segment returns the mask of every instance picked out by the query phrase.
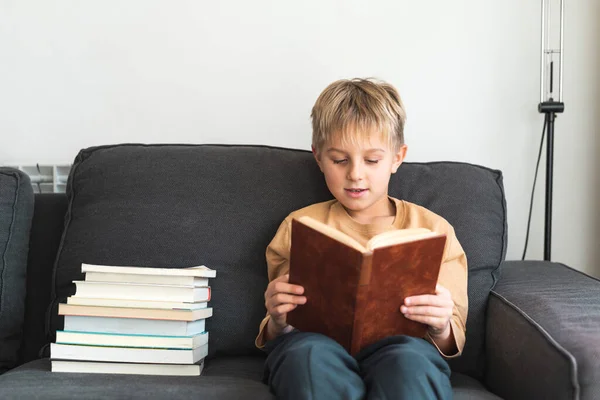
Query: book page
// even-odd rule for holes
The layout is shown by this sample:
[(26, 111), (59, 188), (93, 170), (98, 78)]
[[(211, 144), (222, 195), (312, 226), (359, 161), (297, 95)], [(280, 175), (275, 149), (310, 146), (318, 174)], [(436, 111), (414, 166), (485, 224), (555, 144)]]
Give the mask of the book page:
[(364, 246), (354, 239), (332, 227), (318, 221), (308, 216), (304, 216), (297, 219), (301, 223), (313, 229), (322, 233), (327, 236), (361, 252), (366, 252), (367, 250)]
[(437, 233), (425, 228), (417, 228), (413, 229), (407, 229), (395, 230), (379, 234), (375, 236), (366, 243), (366, 248), (370, 250), (391, 245), (416, 241), (427, 238), (437, 236)]

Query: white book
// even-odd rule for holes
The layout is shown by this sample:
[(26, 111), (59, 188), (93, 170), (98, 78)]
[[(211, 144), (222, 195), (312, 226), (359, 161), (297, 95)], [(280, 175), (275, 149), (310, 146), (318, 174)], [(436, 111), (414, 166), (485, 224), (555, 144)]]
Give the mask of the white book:
[(208, 318), (212, 316), (213, 312), (212, 308), (207, 308), (191, 310), (147, 309), (149, 308), (140, 309), (134, 308), (116, 307), (90, 306), (66, 304), (59, 304), (58, 313), (60, 315), (96, 316), (103, 317), (127, 318), (148, 319), (171, 320), (192, 321)]
[(210, 287), (204, 287), (198, 288), (190, 286), (150, 285), (139, 284), (94, 282), (80, 281), (74, 281), (76, 288), (75, 296), (79, 297), (96, 298), (126, 299), (133, 300), (167, 301), (176, 302), (205, 302), (210, 301)]
[(129, 334), (112, 334), (92, 332), (84, 332), (62, 331), (56, 331), (56, 343), (63, 344), (73, 344), (99, 346), (120, 347), (160, 348), (177, 349), (193, 349), (208, 343), (209, 337), (209, 333), (205, 332), (192, 336), (156, 336)]
[(193, 310), (207, 308), (208, 304), (207, 302), (197, 302), (193, 303), (156, 301), (142, 300), (113, 299), (97, 298), (87, 298), (76, 296), (69, 296), (67, 299), (67, 304), (79, 305), (96, 306), (116, 307), (139, 308), (162, 309), (172, 309)]
[(203, 345), (193, 349), (170, 349), (136, 348), (110, 347), (98, 346), (75, 345), (51, 343), (50, 354), (50, 359), (93, 361), (120, 362), (142, 363), (165, 364), (193, 364), (198, 362), (208, 355), (208, 344)]
[(153, 284), (180, 286), (208, 287), (210, 279), (191, 276), (152, 275), (130, 274), (100, 272), (87, 272), (85, 275), (85, 281), (96, 282), (111, 282), (130, 283)]
[(90, 332), (124, 334), (156, 335), (157, 336), (192, 336), (201, 333), (205, 331), (205, 319), (193, 321), (159, 320), (123, 318), (88, 316), (80, 316), (68, 315), (64, 317), (64, 331)]
[(189, 365), (173, 364), (149, 364), (127, 363), (97, 362), (81, 361), (51, 360), (51, 372), (76, 373), (90, 373), (113, 374), (159, 375), (166, 376), (197, 376), (201, 375), (204, 365), (204, 359), (198, 363)]
[(115, 266), (97, 265), (82, 263), (82, 273), (93, 272), (105, 272), (127, 274), (156, 275), (187, 276), (191, 276), (207, 278), (216, 278), (216, 271), (203, 265), (199, 266), (184, 268), (161, 268), (132, 266)]

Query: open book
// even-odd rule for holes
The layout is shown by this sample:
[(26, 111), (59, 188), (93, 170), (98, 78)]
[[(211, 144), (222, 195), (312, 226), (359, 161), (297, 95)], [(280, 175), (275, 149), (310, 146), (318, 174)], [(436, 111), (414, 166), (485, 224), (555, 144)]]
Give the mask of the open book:
[(400, 334), (422, 337), (426, 334), (426, 325), (405, 318), (400, 310), (405, 298), (413, 295), (434, 294), (447, 236), (420, 228), (385, 232), (375, 236), (365, 246), (336, 229), (305, 216), (292, 220), (292, 238), (290, 262), (290, 283), (304, 286), (307, 303), (299, 306), (287, 315), (287, 323), (302, 331), (321, 333), (335, 340), (354, 355), (368, 345), (386, 337)]

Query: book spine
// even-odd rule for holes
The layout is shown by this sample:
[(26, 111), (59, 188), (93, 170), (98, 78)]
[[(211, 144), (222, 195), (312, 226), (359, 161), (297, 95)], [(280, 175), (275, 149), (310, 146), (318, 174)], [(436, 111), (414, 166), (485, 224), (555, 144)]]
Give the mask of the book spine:
[(362, 339), (364, 324), (364, 315), (366, 308), (366, 304), (368, 297), (369, 287), (371, 279), (373, 255), (373, 252), (363, 253), (360, 269), (360, 276), (357, 288), (356, 302), (354, 316), (352, 338), (350, 353), (355, 356), (360, 350)]

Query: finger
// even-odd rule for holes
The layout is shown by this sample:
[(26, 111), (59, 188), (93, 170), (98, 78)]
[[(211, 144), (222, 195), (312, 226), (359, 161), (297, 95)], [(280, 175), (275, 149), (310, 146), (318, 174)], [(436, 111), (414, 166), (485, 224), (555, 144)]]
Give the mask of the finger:
[(283, 304), (274, 308), (272, 312), (271, 313), (272, 316), (278, 317), (283, 315), (295, 309), (298, 306), (295, 304)]
[(414, 321), (419, 322), (439, 330), (444, 330), (448, 322), (447, 318), (440, 318), (424, 315), (405, 315), (406, 318)]
[(273, 280), (272, 282), (288, 282), (289, 280), (289, 274), (285, 274), (283, 275), (282, 275)]
[(422, 306), (415, 306), (411, 307), (401, 306), (401, 312), (406, 315), (406, 314), (421, 315), (437, 317), (442, 318), (448, 318), (452, 316), (452, 309), (444, 307)]
[(304, 289), (303, 287), (298, 285), (290, 284), (283, 282), (277, 282), (273, 285), (273, 289), (274, 293), (285, 293), (296, 294), (300, 295), (304, 293)]
[(289, 274), (284, 274), (270, 281), (264, 294), (265, 300), (266, 300), (272, 296), (276, 293), (275, 286), (279, 282), (283, 282), (287, 283), (289, 279)]
[(273, 307), (277, 306), (281, 304), (305, 304), (307, 300), (305, 296), (299, 296), (282, 293), (277, 293), (268, 301)]
[(422, 295), (416, 296), (409, 297), (405, 299), (404, 304), (408, 306), (427, 305), (435, 306), (439, 307), (443, 307), (453, 303), (452, 300), (446, 297), (438, 295)]

